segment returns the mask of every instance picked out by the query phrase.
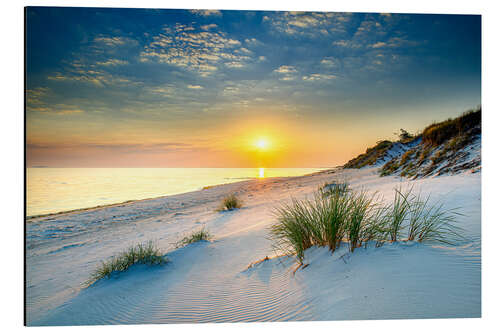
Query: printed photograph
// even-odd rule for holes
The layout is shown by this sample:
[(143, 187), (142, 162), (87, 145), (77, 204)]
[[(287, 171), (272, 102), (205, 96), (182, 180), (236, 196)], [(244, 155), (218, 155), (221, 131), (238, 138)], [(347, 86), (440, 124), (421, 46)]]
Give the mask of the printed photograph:
[(25, 7), (25, 56), (25, 245), (25, 326), (47, 326), (413, 319), (481, 318), (481, 15), (227, 10), (55, 7)]

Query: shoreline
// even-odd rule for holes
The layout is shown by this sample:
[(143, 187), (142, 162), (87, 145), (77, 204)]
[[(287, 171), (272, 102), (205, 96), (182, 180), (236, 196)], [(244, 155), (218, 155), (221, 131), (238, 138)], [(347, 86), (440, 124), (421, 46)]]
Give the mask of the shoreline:
[(337, 170), (339, 166), (298, 176), (269, 177), (261, 178), (257, 177), (228, 183), (224, 183), (212, 185), (207, 185), (197, 190), (177, 193), (158, 196), (141, 199), (132, 199), (120, 202), (100, 205), (96, 206), (79, 208), (50, 213), (25, 216), (25, 223), (33, 223), (39, 219), (52, 218), (56, 218), (60, 216), (69, 215), (84, 212), (89, 212), (114, 207), (125, 206), (144, 201), (153, 200), (180, 195), (202, 191), (226, 185), (241, 183), (263, 179), (289, 178), (293, 178), (309, 176)]

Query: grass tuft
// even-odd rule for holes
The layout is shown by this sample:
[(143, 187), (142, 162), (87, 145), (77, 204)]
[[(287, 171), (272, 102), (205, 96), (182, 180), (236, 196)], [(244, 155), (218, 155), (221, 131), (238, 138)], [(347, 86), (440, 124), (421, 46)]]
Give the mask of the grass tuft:
[(226, 196), (223, 200), (220, 207), (219, 207), (218, 211), (226, 211), (224, 210), (230, 211), (234, 209), (236, 209), (241, 208), (243, 204), (241, 200), (234, 194), (229, 194), (231, 195)]
[(125, 251), (118, 254), (107, 261), (103, 261), (98, 268), (94, 271), (86, 282), (86, 286), (89, 286), (102, 279), (111, 277), (112, 274), (126, 271), (133, 265), (137, 264), (158, 265), (162, 265), (168, 262), (168, 260), (154, 245), (152, 241), (131, 247)]
[(176, 248), (179, 248), (196, 242), (204, 240), (205, 241), (210, 241), (213, 237), (208, 230), (203, 227), (203, 228), (199, 230), (194, 232), (190, 235), (185, 237), (178, 242), (176, 244)]
[[(421, 242), (438, 242), (448, 244), (452, 244), (464, 238), (460, 235), (463, 230), (455, 225), (457, 214), (456, 210), (445, 210), (442, 205), (429, 205), (429, 198), (422, 200), (420, 195), (412, 195), (413, 188), (406, 189), (396, 188), (394, 192), (394, 198), (389, 204), (383, 205), (374, 196), (370, 196), (365, 192), (350, 191), (343, 194), (336, 192), (329, 196), (325, 196), (321, 190), (311, 199), (300, 200), (292, 199), (291, 203), (282, 205), (275, 209), (276, 222), (270, 227), (270, 237), (273, 241), (274, 249), (286, 255), (295, 255), (301, 265), (303, 262), (305, 250), (313, 246), (328, 246), (332, 253), (337, 249), (342, 241), (348, 242), (351, 252), (369, 241), (376, 241), (377, 247), (388, 241), (415, 240)], [(405, 229), (408, 229), (408, 238), (402, 239)]]

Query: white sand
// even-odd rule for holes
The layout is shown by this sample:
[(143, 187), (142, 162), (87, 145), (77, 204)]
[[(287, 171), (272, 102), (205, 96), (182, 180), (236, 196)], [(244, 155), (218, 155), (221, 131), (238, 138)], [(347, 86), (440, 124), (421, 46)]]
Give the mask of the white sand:
[[(466, 173), (411, 181), (397, 177), (378, 177), (375, 167), (361, 170), (343, 170), (300, 177), (253, 180), (219, 186), (206, 190), (100, 209), (44, 218), (29, 223), (27, 227), (27, 316), (29, 325), (59, 325), (253, 321), (479, 317), (481, 313), (481, 208), (480, 173)], [(272, 208), (293, 196), (299, 198), (310, 196), (322, 184), (340, 176), (348, 177), (352, 187), (378, 191), (388, 200), (392, 199), (393, 188), (403, 182), (412, 184), (424, 194), (430, 193), (433, 200), (442, 200), (447, 208), (461, 207), (460, 226), (464, 228), (467, 239), (456, 247), (414, 243), (395, 243), (376, 248), (372, 245), (348, 255), (344, 246), (332, 255), (324, 248), (313, 248), (306, 251), (305, 262), (310, 266), (292, 273), (297, 263), (292, 259), (276, 258), (256, 265), (247, 270), (248, 264), (273, 254), (267, 228), (273, 223)], [(80, 287), (99, 262), (128, 247), (149, 240), (155, 240), (160, 248), (168, 253), (170, 263), (162, 267), (137, 266), (115, 278), (101, 281), (86, 290)], [(215, 237), (215, 242), (201, 242), (173, 252), (173, 243), (204, 224)], [(230, 212), (214, 212), (222, 198), (234, 191), (244, 200), (244, 208)]]

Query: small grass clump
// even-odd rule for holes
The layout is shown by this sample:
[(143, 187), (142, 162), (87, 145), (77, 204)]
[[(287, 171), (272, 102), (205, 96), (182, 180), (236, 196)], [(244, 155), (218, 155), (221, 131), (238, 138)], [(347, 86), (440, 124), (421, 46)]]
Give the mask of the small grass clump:
[(331, 196), (338, 195), (342, 195), (346, 194), (349, 190), (349, 183), (346, 181), (336, 181), (332, 183), (325, 183), (319, 190), (322, 195), (326, 197)]
[[(376, 241), (377, 246), (386, 242), (414, 240), (420, 242), (434, 241), (447, 244), (451, 244), (463, 238), (460, 234), (462, 230), (455, 225), (457, 213), (453, 210), (445, 210), (442, 205), (429, 205), (429, 198), (422, 200), (420, 195), (412, 195), (412, 187), (406, 190), (400, 189), (395, 189), (394, 198), (390, 203), (383, 205), (373, 196), (369, 196), (366, 192), (352, 191), (345, 194), (335, 193), (330, 196), (324, 196), (321, 191), (311, 200), (300, 200), (292, 199), (291, 204), (286, 204), (276, 208), (275, 213), (277, 221), (270, 227), (270, 235), (275, 249), (287, 255), (295, 255), (301, 265), (303, 262), (305, 250), (313, 246), (328, 246), (332, 253), (337, 249), (342, 241), (347, 242), (351, 252), (370, 241)], [(407, 238), (404, 238), (404, 230), (408, 230)]]
[(210, 241), (212, 238), (212, 236), (208, 230), (203, 227), (203, 228), (197, 231), (195, 231), (190, 235), (185, 237), (178, 242), (176, 244), (176, 248), (178, 248), (200, 241)]
[(112, 274), (128, 270), (131, 266), (136, 264), (157, 265), (162, 265), (168, 262), (168, 260), (154, 245), (152, 241), (146, 243), (133, 246), (113, 257), (107, 261), (101, 263), (101, 264), (91, 275), (85, 284), (89, 286), (102, 279), (111, 277)]
[(219, 207), (218, 211), (226, 211), (224, 210), (230, 211), (236, 209), (241, 208), (243, 204), (241, 200), (234, 194), (229, 194), (231, 195), (226, 196), (223, 200), (220, 207)]

